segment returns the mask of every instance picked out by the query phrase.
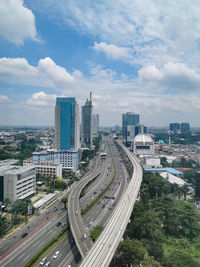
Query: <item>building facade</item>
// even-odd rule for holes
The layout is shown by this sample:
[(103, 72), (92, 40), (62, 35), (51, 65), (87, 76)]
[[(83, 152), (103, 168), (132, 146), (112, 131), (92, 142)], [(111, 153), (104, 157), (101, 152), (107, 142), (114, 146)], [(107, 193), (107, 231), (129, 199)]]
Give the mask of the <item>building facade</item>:
[(122, 114), (122, 132), (123, 140), (126, 145), (130, 145), (130, 143), (127, 139), (128, 135), (127, 126), (137, 126), (135, 125), (139, 124), (139, 114), (137, 114), (130, 112), (126, 112), (128, 113)]
[(180, 132), (180, 123), (170, 123), (169, 126), (169, 130), (171, 134), (176, 134)]
[(95, 136), (97, 135), (97, 131), (99, 130), (99, 114), (92, 114), (92, 135)]
[(181, 123), (181, 134), (189, 134), (190, 132), (190, 124), (188, 123)]
[(155, 153), (155, 147), (153, 139), (150, 136), (142, 134), (138, 134), (134, 139), (133, 146), (133, 150), (134, 154), (139, 155), (154, 155)]
[(80, 151), (64, 151), (48, 150), (50, 151), (35, 152), (32, 154), (33, 158), (33, 163), (35, 164), (39, 164), (42, 162), (51, 162), (54, 164), (61, 164), (63, 169), (70, 169), (76, 172), (79, 166), (80, 158)]
[(68, 98), (70, 97), (60, 97), (56, 99), (55, 114), (55, 131), (54, 148), (58, 150), (78, 150), (80, 147), (80, 121), (79, 110), (78, 105), (74, 97)]
[(36, 173), (38, 173), (45, 176), (56, 176), (62, 178), (62, 165), (60, 164), (56, 164), (50, 161), (48, 162), (43, 161), (39, 163), (33, 163), (32, 157), (31, 159), (25, 160), (23, 162), (23, 166), (29, 166), (34, 165), (36, 169)]
[(91, 94), (90, 92), (90, 97), (89, 101), (88, 98), (85, 103), (82, 107), (82, 142), (87, 148), (91, 149), (92, 147), (92, 103)]
[(24, 199), (28, 197), (36, 192), (36, 171), (34, 166), (10, 166), (10, 168), (6, 170), (4, 170), (0, 169), (0, 201), (4, 201), (7, 197), (11, 202), (13, 202), (18, 199)]

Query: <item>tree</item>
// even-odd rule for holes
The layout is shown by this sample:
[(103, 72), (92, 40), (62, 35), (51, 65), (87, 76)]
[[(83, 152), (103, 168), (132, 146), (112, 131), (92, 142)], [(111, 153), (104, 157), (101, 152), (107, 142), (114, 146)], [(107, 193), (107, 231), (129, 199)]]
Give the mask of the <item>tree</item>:
[(161, 221), (157, 216), (156, 212), (155, 212), (151, 210), (144, 210), (146, 211), (142, 211), (139, 216), (138, 212), (134, 213), (133, 211), (133, 217), (127, 231), (130, 238), (144, 239), (148, 239), (152, 240), (158, 238), (161, 234), (161, 226), (162, 222)]
[(68, 199), (65, 197), (61, 199), (61, 201), (64, 205), (65, 209), (67, 208), (66, 203), (67, 205)]
[(153, 257), (147, 257), (142, 263), (142, 267), (161, 267), (160, 263), (156, 261)]
[(8, 226), (8, 222), (7, 222), (6, 218), (0, 215), (0, 236), (2, 236), (3, 235), (5, 231)]
[(200, 265), (196, 262), (194, 257), (188, 252), (182, 249), (175, 249), (167, 256), (165, 256), (164, 262), (164, 266), (169, 267), (181, 267), (185, 266), (190, 267), (199, 267)]
[(120, 257), (119, 262), (120, 260), (121, 264), (120, 266), (131, 266), (137, 264), (138, 264), (143, 261), (146, 254), (146, 251), (141, 241), (134, 239), (130, 240), (126, 240), (119, 243), (118, 250)]
[(93, 241), (95, 241), (98, 237), (102, 231), (103, 230), (103, 226), (96, 226), (90, 231), (90, 235)]

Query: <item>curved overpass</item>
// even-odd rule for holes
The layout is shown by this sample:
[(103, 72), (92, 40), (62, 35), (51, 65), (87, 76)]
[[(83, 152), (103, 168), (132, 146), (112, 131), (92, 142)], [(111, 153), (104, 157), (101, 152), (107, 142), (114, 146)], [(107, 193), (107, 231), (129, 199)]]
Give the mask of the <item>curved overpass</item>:
[(132, 177), (128, 186), (124, 194), (121, 198), (117, 206), (113, 212), (113, 215), (109, 221), (107, 225), (93, 247), (91, 249), (88, 254), (83, 261), (81, 265), (83, 267), (109, 266), (115, 252), (119, 243), (123, 236), (124, 232), (126, 228), (131, 215), (132, 210), (136, 200), (140, 187), (142, 180), (142, 175), (143, 173), (142, 168), (136, 156), (131, 153), (126, 147), (119, 143), (119, 145), (123, 148), (130, 160), (133, 166), (133, 172)]

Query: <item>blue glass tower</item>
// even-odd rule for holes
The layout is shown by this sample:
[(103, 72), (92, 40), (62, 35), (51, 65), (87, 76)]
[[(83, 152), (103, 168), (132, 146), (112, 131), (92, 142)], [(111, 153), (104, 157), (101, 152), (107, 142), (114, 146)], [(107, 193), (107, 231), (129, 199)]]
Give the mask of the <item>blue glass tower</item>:
[(137, 114), (130, 112), (126, 112), (128, 113), (122, 114), (122, 134), (124, 142), (127, 144), (127, 126), (137, 126), (135, 125), (139, 124), (139, 114)]
[(55, 116), (55, 141), (54, 145), (57, 150), (77, 150), (79, 147), (79, 135), (80, 137), (79, 128), (79, 115), (78, 106), (76, 101), (74, 97), (69, 98), (67, 97), (61, 97), (56, 99)]

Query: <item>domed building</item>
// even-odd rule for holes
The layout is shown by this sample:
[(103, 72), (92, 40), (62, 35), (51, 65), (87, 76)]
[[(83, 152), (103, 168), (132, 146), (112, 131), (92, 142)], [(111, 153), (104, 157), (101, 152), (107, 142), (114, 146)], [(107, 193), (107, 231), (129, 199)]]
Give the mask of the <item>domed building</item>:
[(148, 135), (144, 134), (139, 134), (134, 138), (133, 143), (133, 153), (137, 155), (154, 155), (155, 153), (155, 148), (153, 139)]

